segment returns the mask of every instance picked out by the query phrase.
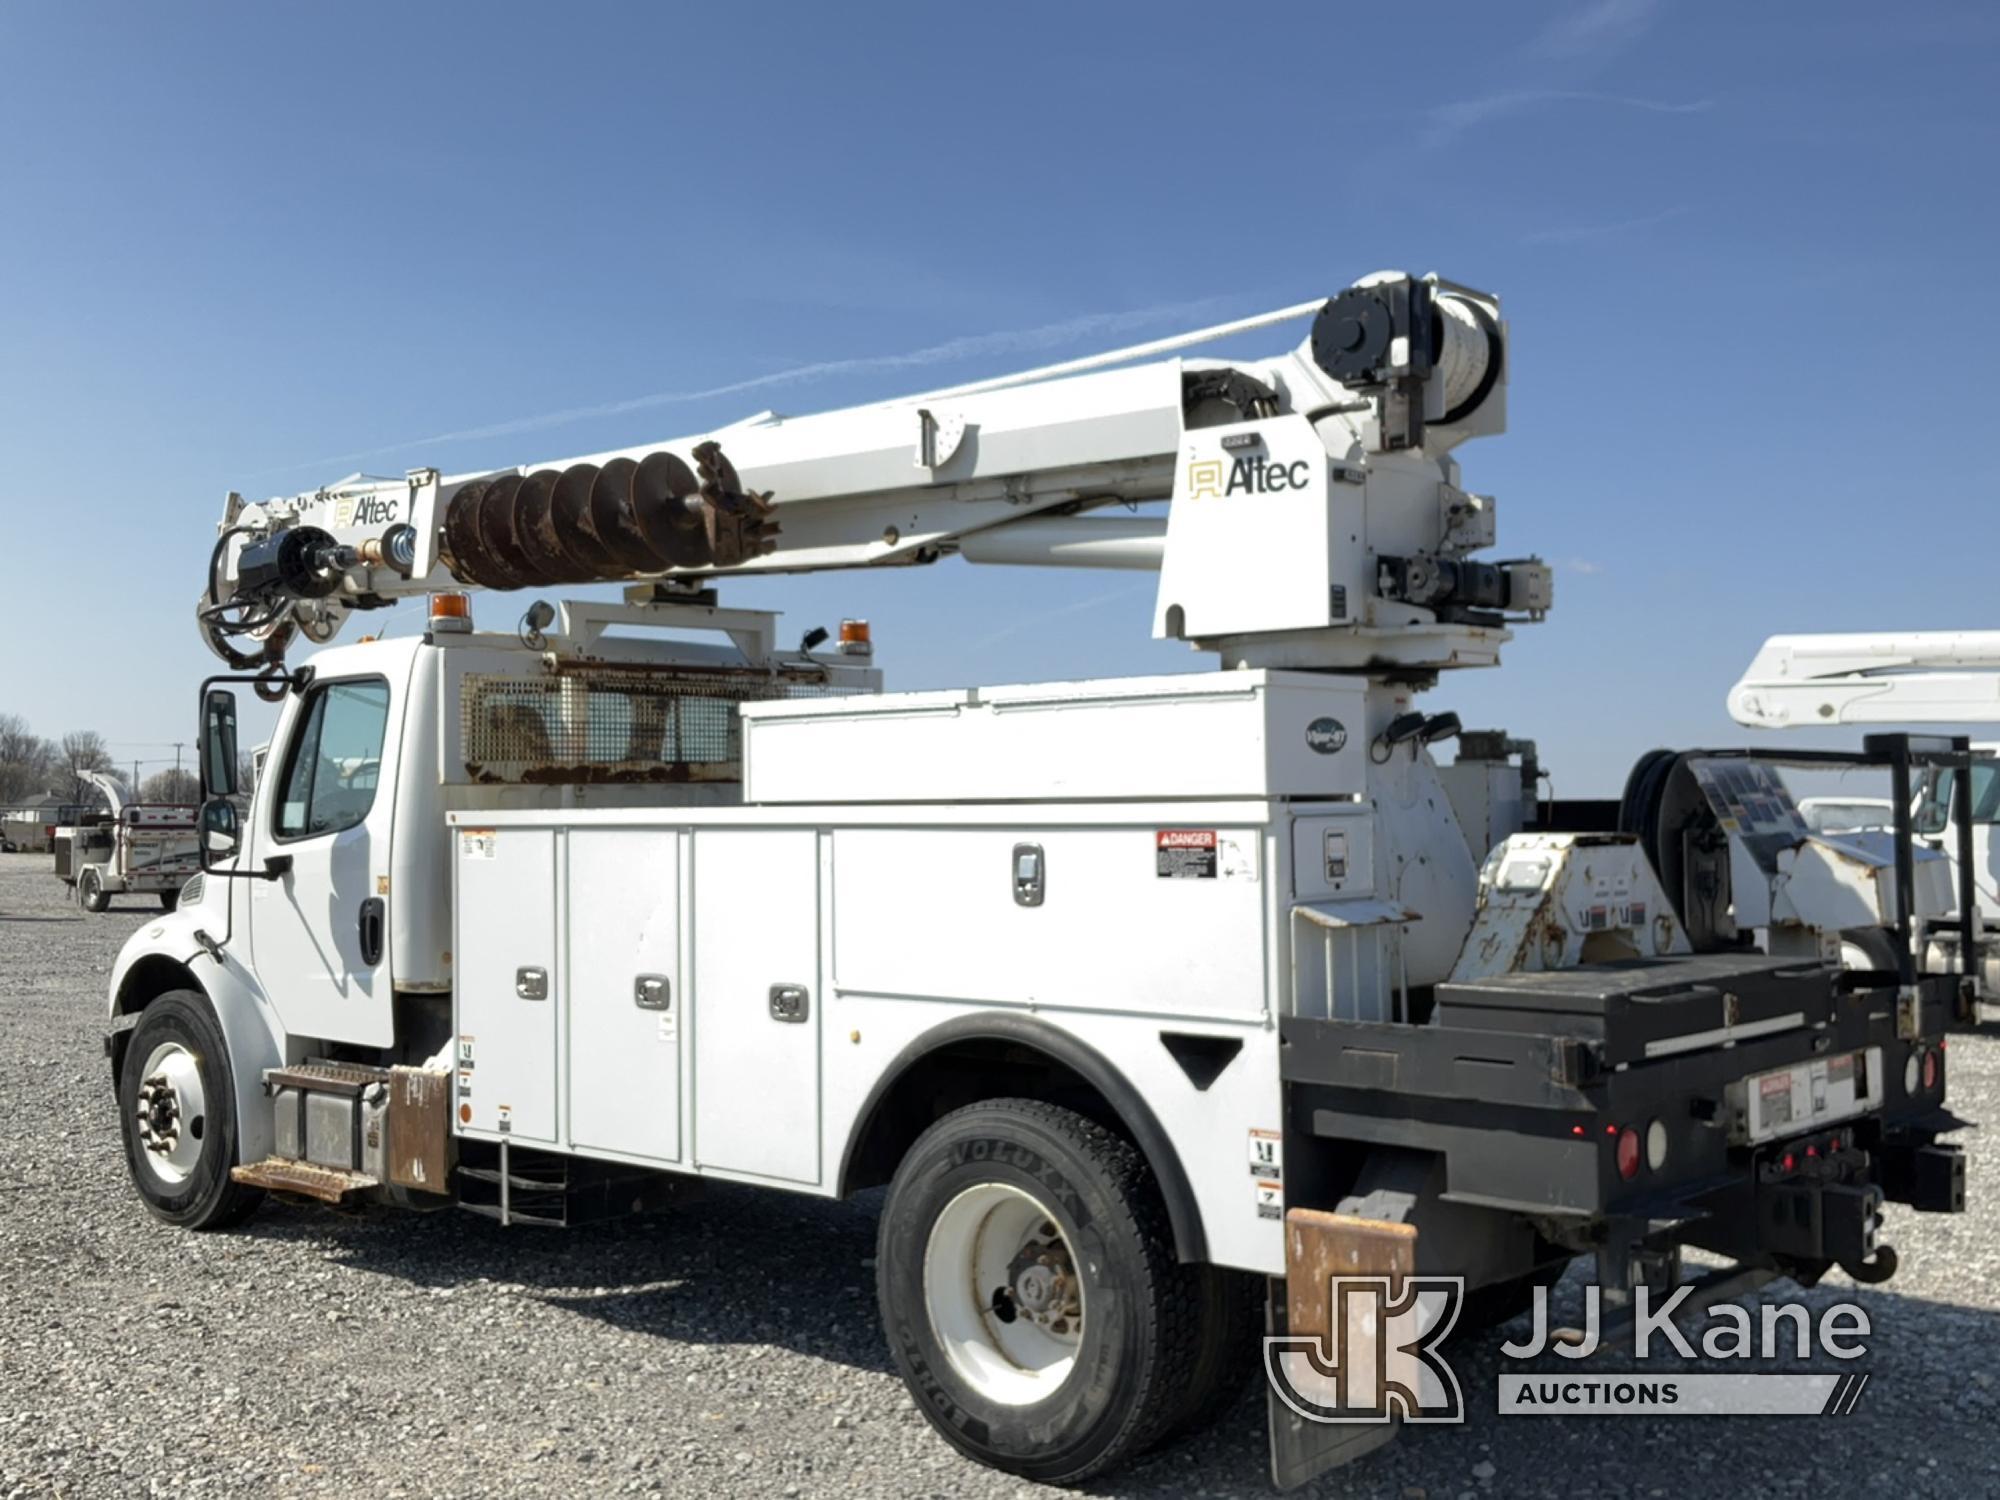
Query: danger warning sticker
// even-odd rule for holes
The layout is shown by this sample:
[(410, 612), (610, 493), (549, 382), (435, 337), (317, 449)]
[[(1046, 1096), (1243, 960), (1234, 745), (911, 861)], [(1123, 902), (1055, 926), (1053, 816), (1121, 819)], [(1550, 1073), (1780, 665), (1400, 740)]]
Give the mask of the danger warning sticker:
[(1215, 879), (1218, 875), (1218, 833), (1214, 830), (1158, 830), (1156, 838), (1156, 873), (1159, 878), (1180, 879)]

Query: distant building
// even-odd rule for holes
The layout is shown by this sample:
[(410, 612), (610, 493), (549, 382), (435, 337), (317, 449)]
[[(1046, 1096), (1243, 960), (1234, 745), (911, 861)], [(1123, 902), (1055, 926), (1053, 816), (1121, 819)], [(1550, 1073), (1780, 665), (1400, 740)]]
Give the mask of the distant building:
[(49, 852), (53, 848), (49, 829), (74, 823), (87, 812), (99, 809), (102, 803), (80, 804), (66, 800), (50, 791), (0, 809), (0, 840), (11, 844), (18, 850)]

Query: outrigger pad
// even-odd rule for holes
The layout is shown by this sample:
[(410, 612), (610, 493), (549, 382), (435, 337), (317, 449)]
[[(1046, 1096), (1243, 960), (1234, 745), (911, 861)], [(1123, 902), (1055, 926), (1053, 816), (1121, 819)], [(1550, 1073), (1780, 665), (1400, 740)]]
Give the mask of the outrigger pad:
[[(1333, 1277), (1387, 1277), (1393, 1294), (1416, 1269), (1416, 1226), (1295, 1207), (1286, 1212), (1286, 1271), (1282, 1326), (1277, 1326), (1275, 1295), (1272, 1310), (1273, 1333), (1315, 1340), (1322, 1351), (1333, 1351), (1331, 1285)], [(1293, 1489), (1386, 1445), (1398, 1432), (1397, 1422), (1329, 1422), (1309, 1420), (1292, 1407), (1271, 1382), (1267, 1394), (1272, 1479), (1280, 1489)]]

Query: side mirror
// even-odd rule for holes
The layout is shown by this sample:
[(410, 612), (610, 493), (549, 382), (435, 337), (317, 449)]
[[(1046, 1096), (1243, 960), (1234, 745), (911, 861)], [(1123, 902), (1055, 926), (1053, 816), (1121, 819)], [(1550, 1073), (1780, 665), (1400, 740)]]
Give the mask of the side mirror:
[[(232, 691), (222, 688), (212, 688), (204, 695), (199, 759), (202, 796), (205, 800), (233, 796), (239, 792), (238, 777), (236, 701)], [(204, 838), (208, 825), (204, 806)]]
[(201, 867), (205, 871), (211, 871), (224, 862), (234, 859), (240, 848), (241, 830), (238, 812), (234, 803), (221, 796), (213, 796), (204, 801), (200, 808), (198, 822)]
[(1949, 772), (1940, 773), (1935, 767), (1925, 770), (1918, 785), (1915, 805), (1912, 812), (1912, 831), (1919, 836), (1936, 836), (1943, 833), (1949, 824), (1951, 795), (1954, 789), (1954, 775)]

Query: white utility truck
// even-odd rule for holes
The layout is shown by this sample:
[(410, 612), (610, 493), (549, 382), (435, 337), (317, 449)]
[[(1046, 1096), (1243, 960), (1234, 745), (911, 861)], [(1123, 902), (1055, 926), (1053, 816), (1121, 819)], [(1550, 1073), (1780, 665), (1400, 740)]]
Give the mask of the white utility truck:
[[(429, 470), (226, 509), (199, 619), (233, 672), (202, 687), (204, 874), (119, 957), (107, 1035), (133, 1181), (156, 1216), (192, 1228), (239, 1221), (266, 1191), (342, 1203), (463, 1204), (512, 1223), (559, 1223), (642, 1204), (691, 1175), (836, 1197), (884, 1183), (877, 1285), (887, 1341), (917, 1403), (947, 1441), (982, 1461), (1048, 1482), (1079, 1482), (1223, 1409), (1257, 1361), (1260, 1333), (1326, 1334), (1329, 1266), (1465, 1277), (1467, 1323), (1506, 1315), (1585, 1252), (1614, 1303), (1696, 1243), (1729, 1258), (1700, 1297), (1729, 1296), (1774, 1275), (1890, 1274), (1881, 1202), (1961, 1208), (1964, 1172), (1944, 1106), (1942, 983), (1860, 984), (1817, 962), (1758, 953), (1692, 955), (1630, 838), (1521, 829), (1535, 817), (1532, 747), (1497, 731), (1464, 735), (1453, 765), (1433, 761), (1459, 722), (1417, 701), (1446, 671), (1496, 665), (1510, 627), (1550, 608), (1550, 571), (1534, 559), (1494, 562), (1495, 502), (1462, 487), (1455, 448), (1504, 427), (1507, 341), (1495, 298), (1436, 278), (1381, 274), (1308, 306), (1029, 374), (806, 419), (765, 414), (699, 439), (452, 479)], [(954, 555), (974, 563), (1156, 569), (1155, 634), (1212, 654), (1221, 671), (1147, 678), (883, 694), (862, 622), (786, 647), (772, 615), (728, 608), (711, 591), (722, 575), (926, 564)], [(1379, 1443), (1394, 1427), (1330, 1423), (1272, 1396), (1273, 1471), (1290, 1484)], [(266, 775), (238, 810), (233, 677), (281, 706)], [(328, 642), (350, 613), (432, 592), (426, 633), (329, 648), (289, 666), (292, 641)], [(475, 631), (468, 594), (625, 579), (624, 603), (532, 602)], [(1181, 348), (1311, 316), (1298, 347), (1255, 361), (1181, 358)]]
[[(2000, 724), (2000, 631), (1926, 631), (1780, 635), (1767, 639), (1728, 696), (1730, 715), (1745, 726), (1774, 729), (1866, 725), (1974, 726)], [(1973, 762), (1964, 768), (1935, 767), (1914, 782), (1911, 807), (1918, 836), (1952, 866), (1954, 891), (1967, 884), (1974, 895), (1970, 923), (1960, 919), (1960, 901), (1927, 925), (1925, 939), (1938, 966), (1960, 967), (1976, 977), (1982, 1003), (2000, 1003), (2000, 946), (1985, 941), (1985, 927), (2000, 923), (2000, 844), (1993, 835), (2000, 824), (2000, 744), (1972, 742)], [(1957, 955), (1969, 928), (1975, 960), (1961, 965)]]
[(136, 801), (116, 777), (99, 771), (82, 774), (104, 796), (107, 811), (82, 813), (74, 822), (56, 828), (52, 837), (56, 876), (75, 891), (83, 909), (96, 914), (107, 910), (114, 894), (150, 894), (164, 910), (173, 911), (184, 883), (200, 868), (196, 826), (198, 808), (192, 804)]

